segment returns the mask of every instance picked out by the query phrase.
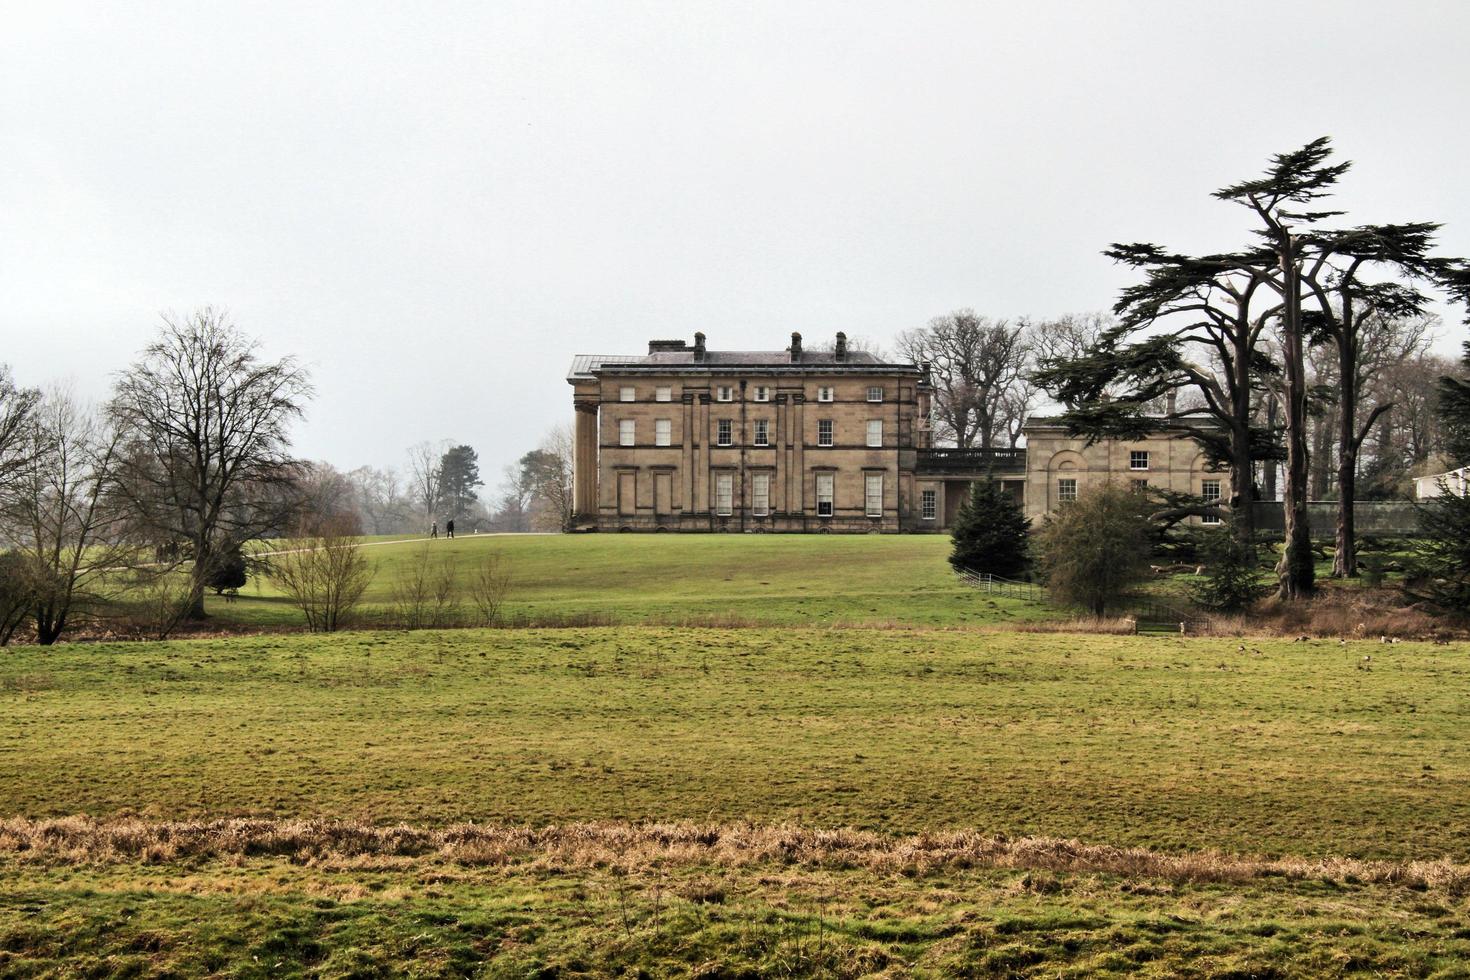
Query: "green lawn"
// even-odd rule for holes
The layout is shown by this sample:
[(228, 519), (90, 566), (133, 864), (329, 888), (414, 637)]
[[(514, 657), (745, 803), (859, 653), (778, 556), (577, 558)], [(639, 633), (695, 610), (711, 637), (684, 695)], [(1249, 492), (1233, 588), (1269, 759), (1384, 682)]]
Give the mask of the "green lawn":
[[(160, 821), (252, 815), (440, 827), (467, 820), (492, 825), (686, 820), (717, 826), (861, 827), (892, 837), (955, 828), (1146, 847), (1212, 867), (1210, 852), (1322, 859), (1319, 872), (1219, 878), (961, 863), (878, 865), (767, 854), (729, 860), (684, 853), (527, 852), (506, 859), (453, 854), (254, 850), (202, 857), (28, 850), (0, 827), (0, 976), (173, 973), (198, 976), (607, 975), (627, 970), (711, 976), (1028, 974), (1461, 975), (1470, 947), (1463, 882), (1470, 878), (1470, 649), (1463, 645), (1203, 640), (930, 630), (624, 628), (366, 633), (8, 649), (0, 659), (0, 814)], [(1366, 877), (1336, 859), (1449, 860), (1462, 869), (1449, 885), (1409, 874)]]
[(1470, 860), (1470, 662), (1465, 645), (1296, 643), (1223, 640), (888, 630), (606, 628), (582, 630), (369, 633), (12, 649), (0, 661), (0, 815), (133, 814), (159, 820), (211, 815), (313, 816), (420, 823), (475, 821), (543, 823), (602, 818), (784, 821), (911, 833), (945, 826), (1060, 836), (1169, 849)]
[[(395, 584), (426, 549), (433, 557), (453, 556), (458, 577), (466, 581), (477, 558), (497, 554), (511, 574), (512, 587), (504, 613), (513, 619), (535, 623), (706, 623), (720, 620), (788, 625), (874, 624), (969, 625), (1041, 617), (1048, 612), (1032, 604), (1006, 599), (989, 602), (958, 582), (948, 566), (949, 538), (941, 535), (593, 535), (467, 536), (451, 540), (373, 544), (365, 550), (378, 567), (362, 608), (365, 619), (383, 615), (391, 604)], [(231, 604), (211, 596), (207, 608), (222, 621), (259, 625), (296, 625), (302, 617), (267, 581), (253, 580)]]

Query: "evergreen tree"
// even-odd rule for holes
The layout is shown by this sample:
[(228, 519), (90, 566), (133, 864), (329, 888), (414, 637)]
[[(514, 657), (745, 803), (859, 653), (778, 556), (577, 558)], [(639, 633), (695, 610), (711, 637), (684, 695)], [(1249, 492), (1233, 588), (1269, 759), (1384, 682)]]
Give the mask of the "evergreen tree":
[(1418, 508), (1420, 536), (1416, 544), (1411, 583), (1405, 590), (1414, 598), (1426, 599), (1443, 608), (1470, 613), (1470, 497), (1448, 492), (1429, 500)]
[(1456, 466), (1470, 465), (1470, 341), (1464, 345), (1464, 354), (1461, 363), (1465, 371), (1465, 378), (1456, 378), (1447, 376), (1440, 379), (1438, 393), (1438, 406), (1441, 424), (1445, 435), (1446, 447), (1453, 459)]
[(207, 586), (218, 595), (230, 590), (237, 590), (247, 585), (247, 560), (241, 550), (236, 549), (225, 555), (221, 556), (207, 581)]
[(478, 456), (475, 450), (467, 445), (457, 445), (447, 450), (441, 458), (438, 477), (440, 499), (445, 509), (445, 518), (452, 520), (464, 515), (476, 498), (475, 489), (483, 485), (478, 468)]
[[(1419, 509), (1420, 536), (1416, 549), (1414, 567), (1414, 584), (1408, 591), (1417, 598), (1425, 598), (1444, 608), (1470, 613), (1470, 496), (1461, 496), (1445, 486), (1445, 492), (1425, 502)], [(1443, 377), (1439, 389), (1439, 410), (1447, 445), (1460, 464), (1470, 463), (1470, 343), (1462, 362), (1468, 375), (1463, 378)]]
[(955, 569), (989, 573), (1005, 577), (1016, 577), (1029, 567), (1028, 546), (1029, 519), (1025, 517), (1021, 504), (992, 479), (974, 482), (971, 494), (958, 511), (952, 530), (953, 549), (949, 561)]
[(1262, 583), (1259, 551), (1254, 542), (1219, 529), (1206, 531), (1200, 543), (1199, 553), (1205, 564), (1204, 578), (1190, 589), (1191, 597), (1197, 605), (1222, 612), (1233, 612), (1246, 608), (1264, 595), (1266, 588)]

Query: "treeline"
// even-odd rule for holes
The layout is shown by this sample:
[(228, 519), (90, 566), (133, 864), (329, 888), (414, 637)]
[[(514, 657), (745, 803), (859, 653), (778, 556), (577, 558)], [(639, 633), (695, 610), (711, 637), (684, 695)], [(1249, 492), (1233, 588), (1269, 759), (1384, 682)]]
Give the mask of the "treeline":
[[(308, 374), (293, 358), (266, 360), (255, 342), (214, 309), (205, 308), (185, 318), (166, 317), (157, 339), (118, 375), (104, 404), (86, 405), (66, 388), (25, 388), (0, 366), (0, 646), (22, 633), (45, 645), (85, 627), (123, 635), (165, 636), (183, 621), (203, 619), (206, 593), (229, 594), (245, 584), (248, 575), (269, 573), (305, 610), (313, 629), (314, 604), (331, 595), (325, 628), (335, 628), (344, 588), (365, 587), (369, 571), (352, 549), (360, 533), (423, 533), (436, 522), (459, 521), (470, 530), (495, 523), (475, 492), (483, 485), (474, 448), (452, 442), (422, 443), (410, 449), (404, 473), (365, 467), (343, 474), (328, 464), (298, 459), (291, 451), (291, 430), (314, 392)], [(263, 558), (256, 542), (287, 537), (321, 546), (322, 559)]]
[(567, 529), (573, 501), (571, 428), (559, 425), (551, 430), (538, 447), (524, 454), (515, 466), (507, 466), (488, 503), (476, 492), (485, 485), (479, 473), (478, 456), (472, 447), (447, 441), (419, 443), (409, 449), (403, 468), (363, 466), (343, 473), (324, 463), (310, 464), (309, 475), (321, 511), (354, 513), (365, 534), (382, 535), (427, 533), (436, 522), (441, 529), (448, 520), (456, 520), (459, 530), (493, 532), (555, 532)]
[(117, 376), (109, 399), (102, 405), (86, 405), (64, 387), (41, 390), (19, 386), (7, 369), (0, 369), (0, 644), (27, 628), (39, 643), (50, 644), (81, 625), (101, 622), (116, 632), (165, 633), (182, 619), (203, 617), (206, 590), (224, 590), (243, 578), (249, 542), (286, 533), (304, 533), (322, 516), (314, 509), (312, 467), (290, 454), (290, 429), (313, 393), (309, 377), (293, 358), (265, 361), (256, 344), (214, 310), (205, 308), (186, 318), (166, 317), (157, 339)]
[(1076, 434), (1093, 438), (1137, 436), (1157, 429), (1161, 419), (1198, 441), (1213, 462), (1230, 470), (1231, 491), (1226, 512), (1205, 501), (1174, 500), (1172, 518), (1194, 513), (1227, 516), (1241, 542), (1254, 537), (1252, 502), (1282, 498), (1285, 514), (1285, 548), (1278, 569), (1278, 595), (1293, 599), (1313, 592), (1314, 572), (1306, 504), (1310, 498), (1338, 501), (1333, 575), (1346, 577), (1358, 574), (1353, 505), (1358, 498), (1408, 496), (1410, 476), (1465, 462), (1449, 450), (1438, 393), (1454, 366), (1431, 352), (1438, 324), (1431, 311), (1435, 298), (1470, 299), (1470, 267), (1463, 258), (1435, 254), (1437, 223), (1353, 224), (1321, 204), (1348, 170), (1324, 138), (1272, 158), (1264, 175), (1215, 191), (1215, 199), (1241, 207), (1247, 219), (1242, 248), (1198, 256), (1147, 243), (1114, 243), (1104, 254), (1139, 273), (1140, 281), (1126, 288), (1110, 313), (1041, 323), (992, 321), (965, 309), (898, 338), (902, 355), (930, 364), (936, 388), (936, 435), (962, 446), (1014, 445), (1022, 419), (1042, 400), (1060, 403), (1062, 418)]

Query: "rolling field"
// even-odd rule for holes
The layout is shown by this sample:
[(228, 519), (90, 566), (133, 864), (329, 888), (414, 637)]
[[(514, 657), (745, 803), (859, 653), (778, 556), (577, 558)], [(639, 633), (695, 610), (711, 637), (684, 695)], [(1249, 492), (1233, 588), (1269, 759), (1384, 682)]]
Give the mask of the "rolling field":
[[(1463, 645), (1205, 640), (922, 630), (620, 628), (282, 636), (9, 650), (0, 661), (0, 813), (16, 818), (0, 827), (0, 975), (32, 976), (88, 964), (97, 972), (326, 976), (604, 974), (626, 970), (703, 975), (1131, 973), (1465, 975), (1470, 907), (1470, 651)], [(549, 829), (482, 841), (509, 825)], [(180, 828), (176, 821), (257, 820)]]
[[(885, 624), (932, 626), (996, 623), (1045, 615), (1037, 606), (1008, 599), (977, 603), (975, 593), (959, 583), (948, 567), (949, 537), (937, 535), (592, 535), (466, 536), (451, 540), (375, 543), (365, 550), (379, 569), (363, 603), (364, 618), (383, 615), (392, 602), (394, 585), (426, 549), (432, 557), (454, 556), (458, 578), (467, 582), (474, 560), (489, 553), (499, 556), (513, 582), (504, 612), (512, 621), (614, 624), (704, 624), (726, 620), (783, 625)], [(302, 616), (266, 581), (253, 579), (233, 603), (209, 596), (208, 611), (222, 621), (264, 626), (299, 626)]]

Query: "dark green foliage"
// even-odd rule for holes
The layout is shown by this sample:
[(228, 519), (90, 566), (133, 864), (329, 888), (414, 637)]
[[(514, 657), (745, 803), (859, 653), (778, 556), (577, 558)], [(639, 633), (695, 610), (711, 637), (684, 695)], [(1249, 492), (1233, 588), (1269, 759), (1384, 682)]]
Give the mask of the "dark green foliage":
[(439, 471), (439, 485), (447, 519), (453, 520), (465, 514), (475, 499), (474, 489), (484, 485), (478, 470), (478, 456), (476, 451), (468, 445), (459, 445), (451, 448), (442, 456)]
[(1443, 377), (1439, 383), (1439, 414), (1445, 437), (1446, 447), (1457, 465), (1470, 464), (1470, 341), (1463, 346), (1465, 352), (1461, 362), (1466, 374), (1463, 378)]
[[(1443, 608), (1470, 613), (1470, 498), (1451, 493), (1449, 486), (1441, 485), (1441, 495), (1425, 502), (1419, 509), (1420, 538), (1413, 557), (1410, 594), (1426, 599)], [(1447, 446), (1460, 464), (1470, 460), (1470, 378), (1443, 377), (1439, 382), (1439, 412)], [(1470, 374), (1470, 343), (1466, 343), (1462, 364)]]
[(237, 549), (217, 560), (207, 579), (206, 585), (218, 595), (244, 587), (247, 581), (247, 561), (244, 555)]
[(1150, 504), (1142, 494), (1109, 482), (1084, 494), (1075, 504), (1065, 505), (1045, 521), (1038, 538), (1042, 571), (1053, 598), (1067, 604), (1083, 607), (1099, 617), (1117, 605), (1131, 587), (1143, 578), (1155, 536), (1149, 516)]
[(1204, 565), (1204, 579), (1191, 586), (1191, 598), (1199, 606), (1222, 612), (1233, 612), (1246, 608), (1263, 596), (1266, 589), (1261, 580), (1262, 572), (1258, 550), (1254, 542), (1244, 540), (1222, 528), (1210, 530), (1201, 536), (1198, 550)]
[(974, 482), (971, 494), (958, 511), (952, 530), (953, 549), (948, 561), (955, 568), (1013, 578), (1023, 573), (1030, 564), (1028, 552), (1030, 521), (1025, 517), (1021, 504), (997, 482), (988, 479)]
[(1470, 498), (1446, 492), (1425, 502), (1419, 509), (1420, 536), (1412, 562), (1411, 584), (1407, 589), (1413, 597), (1426, 599), (1447, 610), (1470, 612)]

